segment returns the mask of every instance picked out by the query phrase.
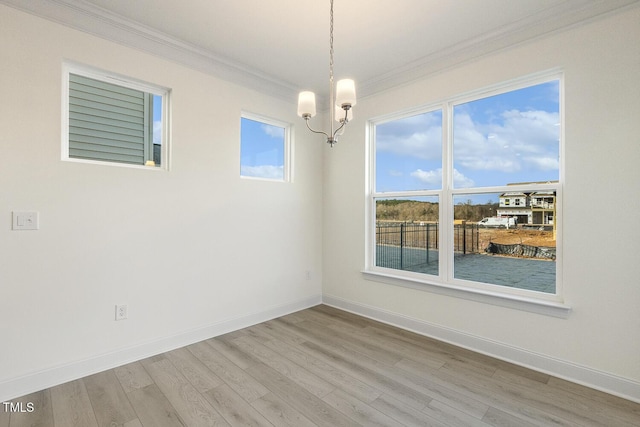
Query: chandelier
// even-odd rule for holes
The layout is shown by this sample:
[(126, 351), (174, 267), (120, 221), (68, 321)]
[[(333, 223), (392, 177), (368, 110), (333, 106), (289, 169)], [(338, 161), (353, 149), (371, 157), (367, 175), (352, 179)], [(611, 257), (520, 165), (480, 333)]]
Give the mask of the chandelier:
[[(334, 58), (333, 35), (333, 0), (330, 0), (330, 35), (329, 88), (330, 100), (329, 107), (330, 121), (329, 132), (319, 131), (312, 129), (309, 124), (310, 119), (316, 115), (316, 109), (315, 94), (310, 91), (306, 91), (300, 92), (298, 99), (298, 115), (304, 119), (307, 127), (313, 133), (323, 134), (331, 147), (338, 142), (338, 137), (344, 133), (344, 129), (346, 125), (352, 118), (352, 112), (351, 108), (356, 104), (355, 87), (355, 82), (351, 79), (342, 79), (338, 81), (334, 90), (334, 79), (333, 72)], [(334, 120), (339, 123), (334, 131)]]

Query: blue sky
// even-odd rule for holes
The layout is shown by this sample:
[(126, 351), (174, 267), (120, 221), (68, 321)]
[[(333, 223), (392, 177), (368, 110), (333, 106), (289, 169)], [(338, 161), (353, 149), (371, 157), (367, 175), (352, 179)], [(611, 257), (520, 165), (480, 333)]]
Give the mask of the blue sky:
[[(553, 81), (526, 88), (454, 106), (453, 159), (455, 188), (470, 188), (505, 185), (509, 183), (559, 180), (559, 81)], [(430, 190), (440, 189), (442, 185), (442, 112), (439, 110), (377, 125), (376, 130), (376, 191)]]
[[(453, 159), (455, 188), (470, 188), (505, 185), (509, 183), (559, 180), (559, 81), (540, 84), (454, 106)], [(438, 110), (376, 125), (376, 191), (434, 190), (442, 187), (442, 112)], [(284, 180), (284, 128), (241, 117), (241, 176)], [(154, 143), (160, 143), (162, 98), (157, 95), (154, 99)]]
[(243, 176), (282, 180), (284, 179), (284, 166), (285, 128), (268, 124), (242, 117), (241, 120), (241, 175)]
[(162, 96), (154, 95), (153, 98), (153, 124), (154, 122), (153, 131), (153, 144), (162, 144)]

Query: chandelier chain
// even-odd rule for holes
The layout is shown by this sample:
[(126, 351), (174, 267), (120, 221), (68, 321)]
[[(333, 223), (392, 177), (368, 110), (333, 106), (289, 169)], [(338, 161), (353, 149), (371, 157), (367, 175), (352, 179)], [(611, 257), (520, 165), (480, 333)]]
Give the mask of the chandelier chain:
[(331, 0), (330, 3), (330, 69), (330, 73), (329, 78), (330, 76), (330, 81), (333, 81), (334, 76), (333, 75), (334, 57), (333, 36), (334, 19), (333, 12), (333, 0)]
[[(352, 106), (355, 105), (355, 89), (353, 80), (349, 79), (340, 80), (334, 89), (334, 0), (330, 0), (330, 21), (329, 42), (330, 46), (329, 53), (329, 116), (330, 121), (329, 132), (319, 131), (312, 129), (309, 123), (310, 118), (314, 116), (316, 112), (315, 99), (315, 94), (309, 91), (301, 92), (299, 96), (298, 109), (298, 115), (303, 118), (308, 129), (313, 133), (325, 135), (327, 144), (328, 143), (332, 146), (338, 142), (338, 137), (343, 134), (345, 126), (350, 119), (349, 114)], [(341, 95), (341, 105), (336, 104), (338, 95)], [(334, 121), (340, 122), (336, 129), (334, 127)], [(340, 110), (344, 110), (343, 114)]]

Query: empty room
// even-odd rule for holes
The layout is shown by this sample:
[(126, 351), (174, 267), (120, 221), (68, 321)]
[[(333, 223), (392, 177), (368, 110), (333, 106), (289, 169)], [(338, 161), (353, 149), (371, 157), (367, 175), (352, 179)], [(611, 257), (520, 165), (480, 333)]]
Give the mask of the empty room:
[(203, 425), (326, 426), (501, 425), (632, 426), (640, 424), (640, 167), (640, 0), (402, 0), (392, 3), (352, 0), (207, 1), (0, 0), (0, 258), (0, 426), (198, 426)]

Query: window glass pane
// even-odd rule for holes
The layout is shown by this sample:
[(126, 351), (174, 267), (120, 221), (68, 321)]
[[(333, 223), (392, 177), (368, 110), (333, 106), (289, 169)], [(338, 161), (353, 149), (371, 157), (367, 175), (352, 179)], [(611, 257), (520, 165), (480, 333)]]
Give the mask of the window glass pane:
[(69, 73), (68, 114), (68, 154), (69, 158), (153, 166), (161, 166), (163, 105), (163, 97), (138, 89), (88, 77), (82, 74)]
[(437, 196), (429, 196), (425, 197), (407, 197), (392, 199), (376, 199), (376, 266), (380, 267), (418, 272), (433, 275), (438, 275), (438, 223), (439, 205)]
[(156, 166), (161, 166), (162, 137), (162, 130), (163, 126), (162, 121), (162, 97), (154, 94), (153, 99), (153, 126), (152, 130), (153, 152), (153, 160)]
[(442, 188), (442, 110), (437, 110), (377, 125), (375, 150), (376, 162), (376, 180), (375, 184), (377, 192), (438, 189)]
[(277, 180), (285, 180), (284, 164), (285, 160), (285, 128), (242, 117), (241, 120), (241, 176), (261, 178)]
[(559, 81), (552, 81), (454, 106), (453, 119), (454, 136), (453, 143), (454, 188), (467, 188), (505, 185), (511, 183), (557, 181), (559, 177), (559, 141), (560, 129), (559, 106)]
[(459, 195), (454, 197), (453, 251), (454, 257), (454, 278), (549, 293), (556, 293), (556, 242), (553, 221), (555, 209), (555, 197), (553, 192), (515, 192)]

